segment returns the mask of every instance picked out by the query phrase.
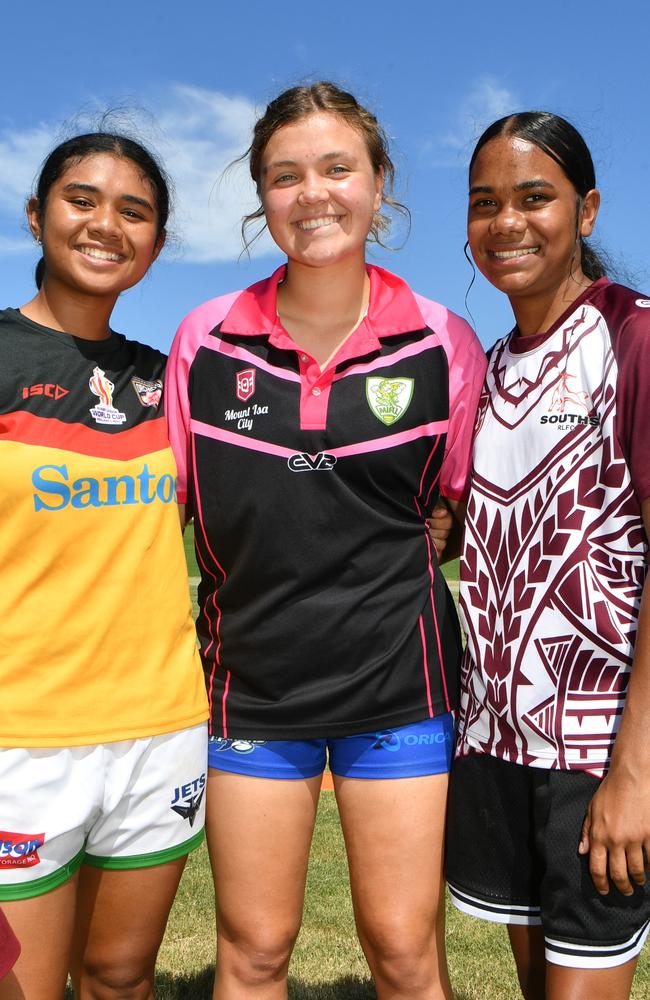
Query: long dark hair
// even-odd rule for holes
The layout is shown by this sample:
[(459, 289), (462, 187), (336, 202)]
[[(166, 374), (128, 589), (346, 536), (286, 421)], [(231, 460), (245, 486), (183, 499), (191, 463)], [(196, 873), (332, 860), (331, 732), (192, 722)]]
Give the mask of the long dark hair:
[[(503, 117), (490, 125), (479, 138), (472, 155), (469, 166), (469, 175), (471, 179), (473, 167), (479, 152), (489, 141), (504, 136), (512, 136), (534, 144), (559, 165), (575, 189), (579, 199), (584, 198), (588, 191), (596, 187), (595, 169), (590, 151), (583, 137), (573, 125), (563, 118), (550, 112), (536, 111), (526, 111)], [(603, 254), (597, 252), (583, 237), (578, 235), (581, 255), (581, 268), (587, 278), (594, 280), (605, 275), (607, 271)]]
[[(38, 212), (42, 224), (49, 193), (53, 185), (73, 162), (78, 162), (91, 155), (104, 153), (130, 160), (140, 169), (151, 185), (155, 198), (157, 213), (158, 235), (162, 233), (168, 220), (171, 206), (170, 183), (163, 168), (154, 155), (138, 142), (127, 136), (109, 132), (93, 132), (79, 135), (62, 142), (50, 152), (43, 164), (36, 184), (35, 195), (38, 201)], [(45, 261), (42, 256), (36, 265), (35, 278), (37, 289), (41, 287), (45, 271)]]

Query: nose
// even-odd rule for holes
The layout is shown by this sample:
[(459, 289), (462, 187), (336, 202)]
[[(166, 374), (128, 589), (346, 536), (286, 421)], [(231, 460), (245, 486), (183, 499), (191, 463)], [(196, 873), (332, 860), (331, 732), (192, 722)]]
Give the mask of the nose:
[(506, 235), (523, 231), (526, 227), (526, 221), (523, 213), (511, 204), (503, 204), (492, 218), (490, 225), (491, 231), (495, 234)]
[(298, 203), (305, 206), (316, 204), (327, 200), (328, 196), (327, 188), (322, 178), (318, 174), (310, 172), (305, 175), (298, 197)]
[(97, 205), (92, 215), (87, 224), (88, 232), (90, 236), (94, 235), (99, 239), (104, 241), (109, 240), (113, 241), (120, 240), (122, 235), (121, 228), (121, 215), (109, 205)]

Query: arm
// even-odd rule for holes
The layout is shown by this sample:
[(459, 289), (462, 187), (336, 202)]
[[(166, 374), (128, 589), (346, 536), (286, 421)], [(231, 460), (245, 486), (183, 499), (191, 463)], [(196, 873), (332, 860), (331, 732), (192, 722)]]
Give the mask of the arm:
[[(602, 895), (609, 891), (608, 875), (623, 895), (632, 895), (633, 883), (645, 884), (645, 870), (650, 869), (650, 585), (646, 577), (640, 608), (636, 643), (626, 702), (614, 748), (610, 769), (590, 803), (584, 823), (579, 849), (580, 854), (589, 854), (589, 868), (595, 886)], [(650, 498), (642, 503), (642, 513), (646, 536), (650, 538)]]

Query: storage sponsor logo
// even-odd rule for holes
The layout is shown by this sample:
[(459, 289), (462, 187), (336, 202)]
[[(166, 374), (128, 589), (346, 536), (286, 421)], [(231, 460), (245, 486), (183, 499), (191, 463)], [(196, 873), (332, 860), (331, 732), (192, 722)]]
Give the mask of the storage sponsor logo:
[(149, 471), (149, 466), (145, 463), (141, 471), (136, 475), (107, 476), (100, 479), (92, 477), (81, 477), (70, 481), (67, 465), (41, 465), (32, 472), (33, 499), (35, 511), (60, 511), (69, 507), (76, 509), (127, 506), (142, 504), (147, 505), (157, 501), (167, 504), (175, 502), (176, 498), (175, 478), (169, 474), (157, 476)]
[(375, 377), (366, 377), (366, 397), (370, 408), (373, 413), (380, 421), (389, 426), (395, 423), (404, 415), (412, 399), (414, 388), (414, 378), (385, 378)]
[(51, 399), (58, 400), (69, 394), (69, 390), (57, 384), (49, 383), (45, 384), (36, 384), (29, 386), (23, 387), (22, 392), (22, 399), (38, 396), (44, 396)]
[(197, 778), (174, 789), (174, 796), (170, 803), (170, 808), (184, 819), (188, 820), (190, 827), (193, 826), (204, 795), (206, 780), (205, 771)]
[(126, 422), (126, 415), (113, 406), (112, 398), (115, 386), (106, 376), (102, 369), (97, 366), (93, 369), (93, 374), (89, 380), (89, 389), (100, 398), (100, 404), (90, 409), (91, 416), (98, 424), (111, 425), (120, 424)]
[(635, 305), (640, 308), (650, 308), (650, 299), (643, 298), (639, 298), (635, 300)]
[(163, 388), (162, 380), (148, 381), (134, 375), (131, 380), (133, 387), (140, 402), (144, 406), (153, 407), (157, 408), (161, 399)]
[(243, 402), (247, 402), (253, 395), (255, 391), (256, 379), (256, 370), (252, 368), (240, 371), (236, 375), (236, 397)]
[(23, 868), (32, 867), (40, 863), (40, 858), (37, 850), (42, 847), (45, 841), (45, 833), (29, 834), (0, 830), (0, 869), (14, 868), (19, 867)]
[(329, 471), (335, 467), (337, 459), (334, 455), (324, 452), (313, 455), (306, 453), (297, 453), (289, 457), (287, 461), (288, 468), (293, 472)]

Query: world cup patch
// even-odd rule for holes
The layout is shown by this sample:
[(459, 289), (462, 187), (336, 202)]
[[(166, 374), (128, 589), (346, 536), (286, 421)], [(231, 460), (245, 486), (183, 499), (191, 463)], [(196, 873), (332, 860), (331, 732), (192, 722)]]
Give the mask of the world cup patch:
[(0, 831), (0, 869), (32, 867), (40, 863), (38, 849), (42, 847), (45, 841), (45, 833), (33, 834), (21, 833), (13, 831)]
[(127, 415), (113, 406), (113, 393), (116, 387), (107, 377), (105, 373), (99, 366), (93, 368), (93, 374), (89, 380), (89, 389), (100, 398), (100, 403), (90, 409), (91, 416), (98, 424), (113, 425), (124, 423)]
[(374, 376), (366, 378), (366, 397), (370, 408), (374, 415), (383, 423), (389, 426), (398, 421), (404, 414), (408, 408), (413, 397), (414, 383), (414, 378), (386, 378)]
[(157, 408), (161, 399), (163, 388), (162, 380), (148, 381), (136, 376), (131, 378), (131, 382), (138, 398), (142, 406), (152, 406)]

